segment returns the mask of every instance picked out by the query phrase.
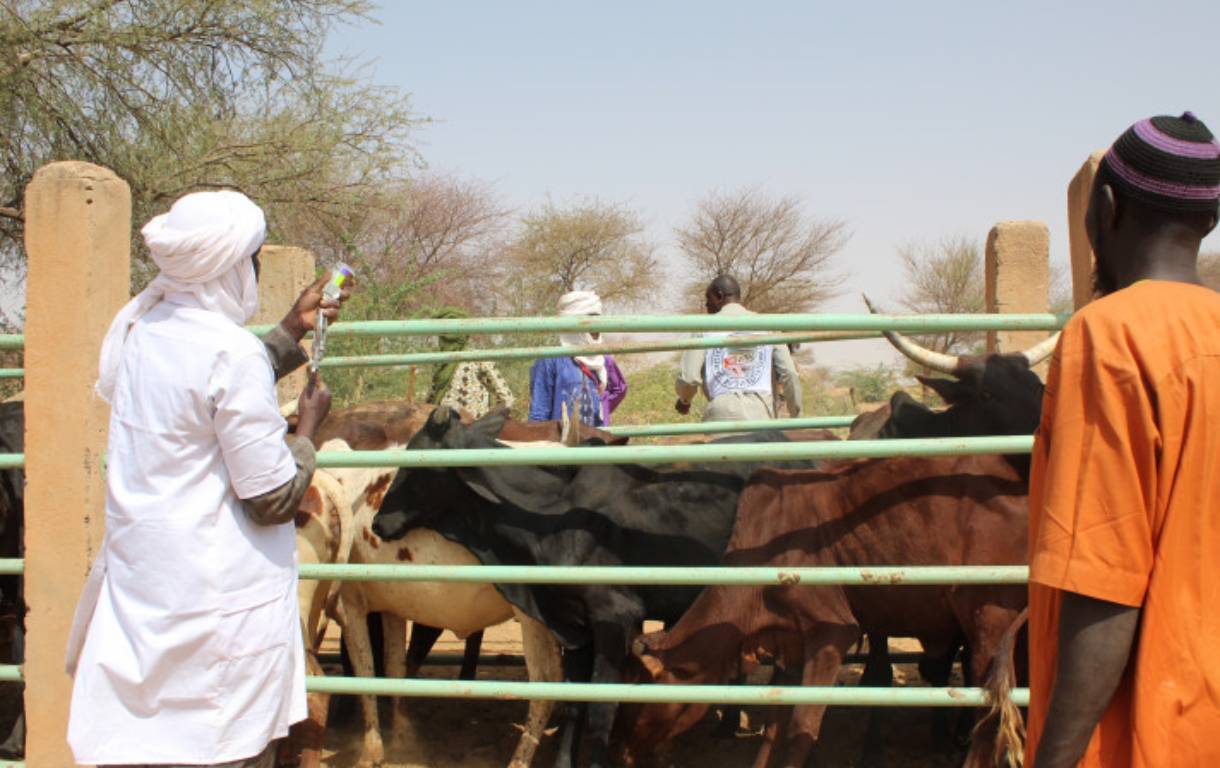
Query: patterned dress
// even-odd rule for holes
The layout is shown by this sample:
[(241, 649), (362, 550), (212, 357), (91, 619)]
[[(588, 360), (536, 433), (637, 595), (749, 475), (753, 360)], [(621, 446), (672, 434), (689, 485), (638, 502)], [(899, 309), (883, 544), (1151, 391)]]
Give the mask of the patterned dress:
[(460, 409), (467, 412), (477, 419), (483, 416), (495, 405), (502, 405), (511, 408), (514, 402), (514, 398), (507, 384), (492, 362), (488, 361), (459, 363), (453, 374), (449, 388), (439, 404)]

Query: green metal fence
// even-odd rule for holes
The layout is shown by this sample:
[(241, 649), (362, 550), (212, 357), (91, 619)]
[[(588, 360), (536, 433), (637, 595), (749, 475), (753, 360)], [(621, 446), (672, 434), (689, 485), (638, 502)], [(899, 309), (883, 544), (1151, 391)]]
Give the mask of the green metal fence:
[[(991, 330), (1058, 330), (1067, 317), (1048, 314), (1014, 315), (807, 315), (490, 318), (336, 323), (328, 331), (334, 336), (404, 336), (579, 332), (622, 333), (749, 333), (732, 341), (737, 346), (870, 338), (885, 330), (913, 333)], [(854, 568), (789, 568), (743, 567), (671, 568), (520, 566), (455, 566), (336, 564), (304, 564), (299, 570), (302, 579), (351, 580), (700, 585), (715, 584), (754, 585), (780, 584), (823, 585), (1014, 584), (1028, 580), (1027, 566), (873, 566)], [(671, 446), (449, 450), (320, 452), (319, 467), (443, 467), (803, 460), (1030, 452), (1031, 436), (915, 440)], [(308, 677), (309, 691), (423, 697), (747, 704), (812, 704), (870, 706), (985, 706), (987, 693), (979, 688), (909, 689), (743, 686), (682, 686)], [(701, 349), (724, 345), (724, 336), (708, 338), (600, 345), (594, 348), (542, 347), (329, 358), (324, 366), (407, 365), (474, 360), (527, 359), (599, 352), (624, 353)], [(614, 434), (631, 437), (850, 426), (852, 416), (764, 422), (729, 422), (717, 424), (630, 425), (610, 428)], [(0, 559), (0, 575), (23, 574), (22, 559)], [(24, 335), (0, 335), (0, 350), (24, 348)], [(21, 666), (0, 665), (0, 681), (22, 681)], [(0, 454), (0, 469), (24, 466), (24, 454)], [(1020, 706), (1028, 703), (1028, 689), (1016, 689), (1011, 696)], [(23, 369), (0, 369), (0, 379), (23, 376)], [(24, 763), (0, 761), (0, 768), (23, 768)], [(269, 326), (250, 329), (265, 333)]]
[(783, 443), (601, 446), (576, 448), (542, 447), (513, 450), (492, 448), (437, 450), (323, 451), (317, 454), (318, 467), (400, 467), (407, 468), (558, 465), (571, 466), (631, 463), (646, 464), (693, 462), (747, 462), (863, 458), (890, 458), (904, 456), (934, 456), (1030, 453), (1033, 442), (1033, 436), (997, 436), (990, 437), (913, 439), (907, 440), (807, 441)]

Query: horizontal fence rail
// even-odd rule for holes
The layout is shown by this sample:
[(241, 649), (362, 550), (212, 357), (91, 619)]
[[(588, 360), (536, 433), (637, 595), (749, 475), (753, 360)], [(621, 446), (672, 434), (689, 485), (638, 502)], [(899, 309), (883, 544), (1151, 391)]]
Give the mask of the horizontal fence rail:
[[(326, 357), (319, 363), (323, 367), (359, 367), (421, 365), (453, 362), (496, 361), (567, 357), (580, 355), (655, 353), (724, 347), (725, 339), (721, 338), (678, 339), (650, 342), (611, 342), (597, 345), (521, 347), (492, 349), (342, 356)], [(732, 339), (733, 347), (749, 347), (799, 343), (843, 341), (880, 338), (879, 332), (843, 332), (845, 333), (753, 335)]]
[(573, 466), (635, 463), (652, 464), (695, 462), (753, 462), (856, 458), (891, 458), (903, 456), (935, 456), (1030, 453), (1033, 443), (1033, 436), (990, 437), (841, 441), (806, 441), (778, 443), (572, 447), (499, 448), (433, 450), (322, 451), (317, 454), (317, 467), (395, 467), (418, 468), (498, 466)]
[(796, 585), (816, 586), (835, 585), (868, 586), (876, 585), (1023, 584), (1027, 582), (1029, 570), (1027, 565), (962, 566), (772, 567), (759, 566), (695, 567), (649, 566), (554, 566), (385, 564), (331, 564), (315, 563), (299, 565), (300, 578), (341, 581), (435, 581), (477, 583), (661, 585), (730, 585), (741, 586)]
[[(306, 690), (323, 693), (441, 698), (649, 703), (660, 702), (754, 705), (783, 705), (969, 707), (989, 706), (990, 700), (985, 690), (980, 688), (905, 688), (794, 686), (615, 684), (574, 683), (367, 678), (310, 676), (306, 678)], [(1013, 688), (1011, 698), (1019, 706), (1028, 706), (1028, 688)]]
[(25, 343), (24, 334), (0, 334), (0, 350), (19, 350), (24, 349)]
[(19, 665), (0, 665), (0, 682), (20, 682), (24, 679), (22, 667)]
[(25, 372), (23, 368), (0, 368), (0, 379), (9, 379), (24, 378)]
[(699, 423), (679, 423), (648, 425), (626, 425), (603, 427), (601, 429), (619, 437), (637, 438), (642, 437), (671, 436), (693, 434), (715, 434), (777, 430), (822, 429), (842, 428), (851, 426), (857, 417), (853, 415), (763, 420), (703, 422)]
[[(540, 566), (430, 565), (401, 564), (337, 564), (315, 563), (299, 565), (300, 578), (346, 581), (433, 581), (559, 584), (572, 583), (638, 585), (769, 585), (773, 584), (848, 585), (1019, 584), (1028, 581), (1028, 565), (949, 566), (792, 567), (788, 568), (743, 566), (727, 567)], [(22, 575), (25, 561), (19, 558), (0, 559), (0, 575)]]
[[(1053, 331), (1061, 328), (1069, 316), (1046, 313), (1013, 314), (935, 314), (912, 316), (855, 314), (804, 314), (712, 315), (529, 317), (453, 319), (383, 320), (340, 322), (328, 327), (328, 334), (335, 336), (413, 336), (536, 333), (575, 333), (780, 332), (877, 332), (891, 330), (906, 333), (934, 333), (956, 331)], [(248, 328), (255, 333), (266, 333), (273, 326), (263, 325)]]
[(0, 453), (0, 469), (23, 468), (25, 464), (25, 457), (24, 453)]

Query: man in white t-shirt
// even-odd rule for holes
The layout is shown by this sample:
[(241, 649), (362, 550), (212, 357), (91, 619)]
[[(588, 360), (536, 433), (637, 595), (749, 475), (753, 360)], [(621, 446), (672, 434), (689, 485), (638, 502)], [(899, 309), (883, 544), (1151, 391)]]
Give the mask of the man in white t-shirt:
[[(775, 418), (774, 386), (780, 387), (790, 416), (799, 416), (802, 409), (800, 379), (787, 346), (780, 345), (769, 347), (725, 347), (702, 350), (689, 350), (683, 354), (676, 383), (677, 401), (674, 408), (681, 414), (688, 414), (695, 394), (702, 389), (709, 402), (703, 417), (704, 421), (762, 420)], [(742, 305), (740, 288), (735, 278), (723, 274), (711, 282), (704, 295), (707, 313), (739, 316), (754, 314)], [(727, 333), (726, 341), (735, 336), (748, 336), (744, 333)]]
[(306, 715), (303, 656), (295, 588), (297, 569), (293, 516), (314, 472), (314, 450), (309, 439), (329, 409), (330, 395), (323, 384), (312, 382), (300, 399), (297, 438), (288, 445), (273, 382), (307, 359), (297, 343), (313, 326), (320, 308), (330, 319), (337, 316), (338, 302), (322, 304), (322, 280), (307, 289), (282, 323), (262, 341), (242, 327), (257, 312), (257, 253), (266, 235), (263, 212), (240, 192), (222, 191), (188, 194), (143, 227), (142, 234), (160, 274), (116, 316), (103, 344), (97, 392), (111, 404), (108, 453), (105, 537), (77, 608), (66, 664), (74, 679), (68, 739), (78, 762), (104, 766), (215, 766), (261, 768), (273, 765), (275, 741)]

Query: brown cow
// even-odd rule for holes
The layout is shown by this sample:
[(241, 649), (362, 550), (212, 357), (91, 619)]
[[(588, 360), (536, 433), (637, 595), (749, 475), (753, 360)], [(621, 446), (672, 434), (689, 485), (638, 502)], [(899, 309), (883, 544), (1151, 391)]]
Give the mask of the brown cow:
[[(762, 470), (753, 475), (740, 499), (737, 521), (724, 560), (725, 564), (774, 566), (977, 565), (1019, 564), (1025, 562), (1028, 516), (1025, 485), (1011, 464), (996, 455), (856, 461), (831, 472)], [(974, 680), (984, 679), (1002, 635), (1027, 602), (1025, 586), (803, 586), (793, 583), (766, 587), (710, 586), (670, 630), (642, 636), (633, 645), (639, 677), (664, 683), (713, 684), (731, 681), (764, 659), (775, 659), (778, 676), (788, 683), (833, 686), (845, 653), (862, 632), (918, 638), (933, 654), (967, 639)], [(779, 709), (773, 709), (754, 768), (770, 766), (777, 742), (786, 743), (784, 766), (802, 766), (816, 741), (825, 706), (799, 706), (784, 723)], [(623, 718), (622, 725), (631, 725), (625, 756), (632, 760), (694, 725), (707, 710), (707, 705), (655, 704), (638, 709), (638, 719)], [(968, 764), (987, 765), (999, 749), (992, 728), (977, 734)]]

